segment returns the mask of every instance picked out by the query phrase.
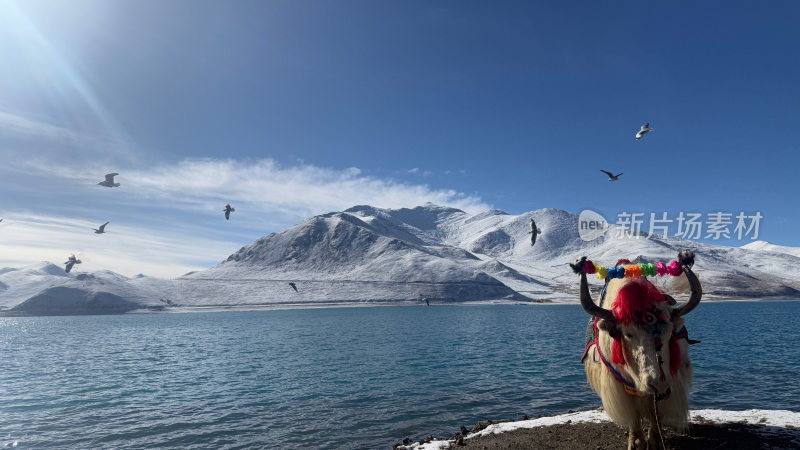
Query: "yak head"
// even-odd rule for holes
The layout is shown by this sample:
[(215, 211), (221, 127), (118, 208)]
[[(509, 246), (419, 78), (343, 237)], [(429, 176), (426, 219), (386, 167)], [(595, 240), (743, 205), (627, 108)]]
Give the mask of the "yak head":
[(659, 291), (651, 282), (644, 278), (619, 278), (608, 281), (604, 302), (610, 309), (596, 305), (590, 296), (585, 274), (581, 273), (581, 304), (588, 313), (597, 317), (598, 343), (605, 352), (611, 347), (610, 362), (622, 369), (640, 392), (655, 395), (666, 395), (672, 382), (680, 367), (682, 358), (688, 359), (688, 355), (681, 355), (680, 346), (677, 339), (672, 339), (673, 335), (684, 327), (683, 315), (696, 307), (703, 293), (698, 280), (691, 270), (693, 255), (689, 252), (682, 252), (679, 258), (691, 288), (691, 298), (683, 305), (674, 308), (675, 300)]
[(605, 294), (610, 302), (614, 321), (604, 319), (598, 320), (598, 328), (606, 333), (599, 336), (603, 341), (604, 348), (608, 348), (608, 341), (611, 340), (611, 361), (626, 372), (629, 379), (633, 381), (639, 391), (651, 394), (665, 394), (671, 384), (672, 376), (676, 374), (681, 361), (680, 347), (670, 339), (675, 331), (682, 327), (683, 319), (679, 317), (672, 318), (672, 308), (662, 293), (649, 281), (641, 279), (615, 279), (610, 281)]

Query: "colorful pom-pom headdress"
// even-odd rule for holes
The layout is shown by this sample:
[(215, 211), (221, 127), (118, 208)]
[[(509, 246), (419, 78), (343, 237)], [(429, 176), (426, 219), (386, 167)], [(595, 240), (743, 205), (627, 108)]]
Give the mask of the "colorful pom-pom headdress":
[(570, 265), (576, 273), (597, 274), (598, 279), (631, 278), (639, 278), (643, 276), (657, 276), (662, 277), (666, 275), (675, 276), (679, 276), (684, 272), (678, 261), (674, 260), (667, 266), (664, 262), (637, 264), (632, 264), (627, 260), (620, 260), (613, 268), (607, 268), (583, 257), (580, 261)]

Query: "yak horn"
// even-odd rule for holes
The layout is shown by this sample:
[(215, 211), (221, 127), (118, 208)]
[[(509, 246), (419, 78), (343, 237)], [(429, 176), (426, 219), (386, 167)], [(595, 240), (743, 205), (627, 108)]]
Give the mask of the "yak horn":
[(589, 291), (587, 279), (585, 273), (580, 273), (580, 302), (585, 311), (591, 315), (603, 319), (611, 321), (612, 323), (616, 323), (616, 320), (611, 311), (603, 308), (595, 304)]
[(694, 262), (694, 254), (687, 250), (679, 254), (679, 260), (690, 286), (691, 292), (689, 300), (684, 304), (679, 307), (673, 308), (672, 317), (678, 317), (682, 316), (693, 310), (700, 302), (702, 295), (702, 288), (698, 279), (691, 269)]

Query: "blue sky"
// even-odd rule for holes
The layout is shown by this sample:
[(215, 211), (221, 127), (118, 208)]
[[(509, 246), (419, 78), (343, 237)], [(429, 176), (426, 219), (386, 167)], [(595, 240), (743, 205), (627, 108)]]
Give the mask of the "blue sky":
[[(662, 214), (727, 212), (763, 215), (758, 237), (780, 245), (800, 246), (796, 193), (791, 188), (798, 165), (797, 104), (800, 97), (799, 4), (734, 2), (664, 4), (575, 2), (299, 1), (0, 1), (0, 159), (0, 267), (46, 260), (57, 262), (71, 252), (83, 251), (91, 269), (169, 276), (213, 265), (264, 234), (283, 230), (309, 216), (366, 203), (382, 207), (411, 207), (430, 201), (475, 211), (493, 207), (515, 214), (546, 207), (578, 212), (591, 207), (613, 222), (621, 211)], [(105, 189), (95, 185), (108, 171), (120, 172), (121, 189)], [(656, 130), (637, 142), (633, 136), (645, 121)], [(237, 209), (229, 223), (222, 219), (222, 206), (230, 201)], [(608, 183), (599, 169), (625, 173), (617, 183)], [(85, 230), (111, 220), (104, 237)], [(750, 240), (722, 240), (716, 243), (740, 246)]]

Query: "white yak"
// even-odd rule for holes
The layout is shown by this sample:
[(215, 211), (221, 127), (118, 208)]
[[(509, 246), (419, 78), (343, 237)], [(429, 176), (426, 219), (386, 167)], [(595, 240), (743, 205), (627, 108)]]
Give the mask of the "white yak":
[[(601, 398), (605, 411), (616, 424), (629, 429), (628, 449), (663, 448), (659, 426), (666, 425), (683, 431), (688, 423), (688, 393), (691, 387), (693, 369), (689, 355), (689, 342), (682, 316), (694, 309), (700, 301), (702, 294), (700, 283), (691, 269), (695, 258), (691, 251), (679, 253), (678, 260), (691, 289), (690, 299), (682, 305), (673, 307), (676, 302), (668, 295), (662, 293), (646, 278), (616, 278), (608, 280), (599, 307), (591, 298), (585, 272), (585, 257), (573, 264), (573, 269), (580, 274), (580, 301), (584, 309), (595, 318), (593, 324), (595, 339), (588, 343), (583, 360), (588, 381)], [(650, 426), (644, 441), (644, 425)]]

